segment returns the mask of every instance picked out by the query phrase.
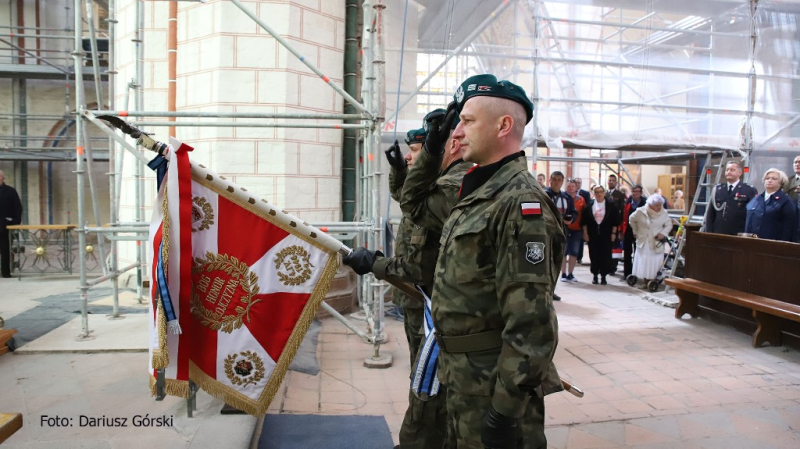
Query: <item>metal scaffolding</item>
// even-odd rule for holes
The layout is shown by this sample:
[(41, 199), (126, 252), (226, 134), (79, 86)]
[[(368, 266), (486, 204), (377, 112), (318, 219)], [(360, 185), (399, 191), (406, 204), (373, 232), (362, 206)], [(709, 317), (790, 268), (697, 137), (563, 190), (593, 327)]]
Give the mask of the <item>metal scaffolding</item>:
[[(626, 167), (632, 164), (680, 164), (707, 155), (710, 162), (725, 153), (748, 160), (753, 151), (767, 146), (798, 124), (799, 111), (782, 110), (779, 104), (756, 108), (757, 82), (798, 83), (800, 74), (756, 71), (756, 1), (744, 1), (716, 15), (703, 17), (647, 9), (633, 10), (629, 3), (603, 2), (595, 18), (582, 17), (571, 3), (539, 0), (501, 0), (477, 3), (468, 23), (441, 42), (422, 39), (416, 48), (404, 48), (417, 54), (417, 87), (393, 92), (385, 82), (386, 62), (383, 51), (396, 52), (401, 48), (386, 46), (382, 0), (363, 0), (361, 102), (330, 80), (321, 71), (239, 0), (230, 1), (347, 101), (354, 113), (331, 114), (146, 111), (144, 107), (144, 0), (135, 0), (134, 21), (135, 76), (128, 82), (123, 106), (114, 105), (116, 86), (121, 86), (115, 67), (116, 0), (108, 1), (108, 52), (100, 50), (92, 0), (73, 0), (74, 23), (69, 37), (38, 27), (18, 27), (37, 33), (16, 35), (21, 41), (3, 40), (14, 58), (33, 58), (38, 64), (15, 64), (19, 76), (94, 81), (95, 109), (87, 105), (83, 83), (75, 82), (74, 115), (33, 115), (24, 110), (2, 115), (23, 124), (30, 120), (74, 120), (76, 150), (73, 156), (47, 146), (31, 147), (26, 142), (34, 138), (21, 132), (5, 137), (8, 153), (19, 160), (75, 160), (78, 188), (78, 225), (81, 296), (84, 304), (81, 338), (91, 338), (86, 309), (88, 290), (108, 280), (114, 289), (114, 317), (119, 317), (118, 294), (120, 275), (136, 269), (138, 296), (142, 299), (147, 245), (138, 244), (135, 262), (119, 269), (117, 241), (145, 241), (148, 225), (143, 214), (146, 157), (134, 145), (96, 119), (96, 115), (125, 113), (139, 127), (268, 127), (342, 129), (358, 133), (357, 152), (364, 157), (357, 163), (356, 218), (351, 222), (318, 223), (345, 240), (355, 236), (369, 248), (381, 248), (385, 222), (381, 145), (394, 138), (381, 132), (385, 120), (396, 126), (403, 106), (415, 103), (420, 117), (428, 110), (446, 105), (459, 81), (479, 72), (490, 72), (524, 85), (537, 107), (523, 143), (535, 170), (538, 163), (593, 164), (590, 173), (617, 173), (630, 184), (637, 181)], [(366, 333), (329, 308), (330, 312), (376, 346), (383, 337), (383, 305), (385, 284), (370, 275), (362, 277), (357, 291), (368, 322)], [(88, 182), (94, 216), (99, 218), (99, 202), (92, 169), (95, 160), (109, 160), (110, 226), (88, 226), (86, 218), (88, 203), (82, 187)], [(130, 223), (119, 223), (121, 181), (126, 153), (134, 156), (136, 218)], [(747, 70), (732, 70), (716, 65), (715, 53), (720, 39), (740, 39), (749, 42)], [(59, 63), (60, 52), (24, 49), (24, 38), (73, 39), (72, 72)], [(715, 104), (715, 85), (722, 80), (740, 80), (747, 84), (747, 97), (737, 104)], [(103, 262), (103, 276), (90, 280), (86, 271), (87, 236), (96, 237)], [(742, 137), (735, 145), (714, 136), (729, 123), (718, 118), (744, 115), (745, 121), (736, 128)], [(679, 138), (662, 142), (641, 142), (634, 136), (662, 129), (672, 130)], [(103, 151), (88, 134), (87, 121), (108, 136), (108, 151)], [(426, 2), (436, 20), (453, 20), (441, 2)], [(639, 119), (648, 124), (622, 139), (611, 138)], [(704, 65), (683, 64), (674, 55), (697, 54)], [(668, 74), (657, 91), (643, 73)], [(754, 136), (754, 122), (757, 118), (770, 133), (760, 142)], [(397, 97), (398, 110), (386, 112), (386, 95)], [(600, 83), (599, 93), (584, 89), (587, 84)], [(101, 55), (107, 57), (109, 70), (101, 70)], [(91, 60), (90, 73), (84, 73), (84, 63)], [(289, 123), (269, 123), (266, 119), (283, 119)], [(595, 53), (578, 45), (596, 45)], [(592, 130), (608, 131), (595, 137)], [(735, 23), (747, 22), (747, 31)], [(642, 13), (630, 18), (629, 11)], [(651, 59), (654, 52), (664, 57)]]

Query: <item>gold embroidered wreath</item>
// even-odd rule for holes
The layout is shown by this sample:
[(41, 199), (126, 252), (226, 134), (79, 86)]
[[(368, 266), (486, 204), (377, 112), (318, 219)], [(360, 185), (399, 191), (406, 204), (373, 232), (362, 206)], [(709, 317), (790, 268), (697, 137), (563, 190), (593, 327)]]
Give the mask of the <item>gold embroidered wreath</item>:
[[(313, 266), (310, 262), (310, 255), (303, 247), (296, 245), (292, 245), (278, 252), (275, 259), (275, 266), (279, 280), (285, 285), (290, 286), (296, 286), (305, 283), (311, 276)], [(282, 273), (281, 267), (285, 264), (289, 274)]]
[(256, 371), (250, 375), (245, 377), (241, 377), (234, 372), (234, 364), (237, 358), (237, 354), (235, 353), (227, 356), (224, 365), (226, 375), (233, 385), (244, 387), (250, 384), (255, 384), (263, 378), (265, 374), (265, 370), (264, 365), (261, 359), (255, 352), (249, 351), (243, 351), (238, 354), (242, 356), (247, 360), (253, 363)]
[(249, 271), (249, 267), (244, 262), (240, 262), (236, 257), (223, 254), (215, 254), (207, 251), (205, 259), (196, 258), (192, 269), (193, 275), (202, 272), (222, 271), (230, 276), (239, 278), (239, 286), (247, 294), (239, 300), (245, 305), (235, 307), (236, 315), (219, 314), (202, 306), (202, 299), (196, 291), (193, 291), (190, 312), (205, 326), (213, 330), (229, 333), (241, 327), (245, 316), (250, 323), (249, 312), (252, 306), (258, 303), (260, 299), (253, 301), (253, 297), (261, 291), (257, 285), (258, 277), (255, 273)]

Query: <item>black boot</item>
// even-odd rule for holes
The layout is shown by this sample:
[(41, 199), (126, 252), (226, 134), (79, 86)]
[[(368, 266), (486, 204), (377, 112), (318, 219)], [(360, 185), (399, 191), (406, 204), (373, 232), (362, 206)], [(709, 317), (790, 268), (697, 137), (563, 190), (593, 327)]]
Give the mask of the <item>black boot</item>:
[(606, 277), (604, 274), (601, 278), (601, 280), (600, 284), (603, 285), (607, 285), (607, 282)]
[(596, 275), (593, 276), (592, 284), (598, 284), (598, 276)]

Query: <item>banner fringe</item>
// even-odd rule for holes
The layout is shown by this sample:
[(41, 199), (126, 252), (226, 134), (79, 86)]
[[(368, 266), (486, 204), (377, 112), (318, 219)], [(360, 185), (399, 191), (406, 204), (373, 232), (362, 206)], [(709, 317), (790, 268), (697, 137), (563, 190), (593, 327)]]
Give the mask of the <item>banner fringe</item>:
[(157, 308), (157, 317), (156, 322), (159, 344), (158, 349), (153, 349), (152, 362), (153, 369), (161, 369), (166, 368), (169, 364), (169, 357), (167, 343), (167, 325), (162, 302), (160, 300), (156, 300)]
[[(165, 391), (167, 395), (184, 398), (185, 399), (189, 397), (189, 381), (182, 381), (174, 379), (165, 379)], [(152, 396), (156, 396), (156, 379), (152, 374), (150, 377), (150, 388)]]

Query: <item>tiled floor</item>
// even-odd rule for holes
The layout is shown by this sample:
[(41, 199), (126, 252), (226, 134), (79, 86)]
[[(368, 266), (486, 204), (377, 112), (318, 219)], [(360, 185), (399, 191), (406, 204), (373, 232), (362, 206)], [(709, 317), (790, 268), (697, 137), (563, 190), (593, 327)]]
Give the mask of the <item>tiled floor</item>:
[[(675, 320), (674, 310), (643, 300), (640, 292), (614, 280), (607, 286), (594, 286), (586, 282), (558, 285), (557, 290), (564, 300), (557, 305), (560, 327), (560, 341), (556, 359), (560, 374), (582, 388), (587, 393), (581, 400), (567, 393), (553, 394), (546, 399), (547, 431), (550, 447), (575, 449), (592, 448), (800, 448), (800, 353), (788, 348), (751, 348), (748, 335), (702, 320)], [(335, 320), (325, 319), (318, 348), (322, 372), (317, 377), (291, 372), (272, 406), (271, 413), (306, 413), (384, 415), (396, 441), (406, 404), (409, 364), (402, 324), (389, 318), (386, 323), (389, 340), (380, 351), (394, 355), (394, 366), (384, 370), (363, 368), (363, 359), (372, 355), (373, 349)], [(579, 278), (588, 282), (589, 275), (583, 267), (576, 271)]]

